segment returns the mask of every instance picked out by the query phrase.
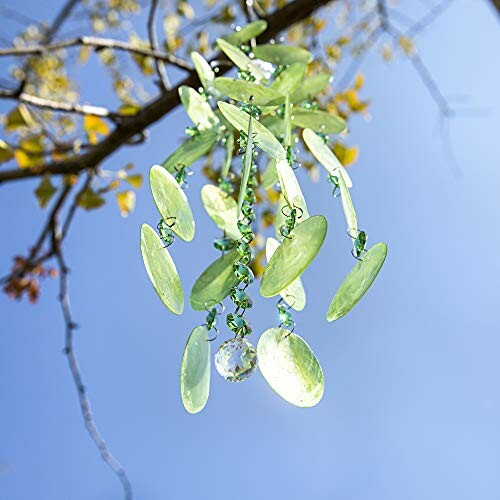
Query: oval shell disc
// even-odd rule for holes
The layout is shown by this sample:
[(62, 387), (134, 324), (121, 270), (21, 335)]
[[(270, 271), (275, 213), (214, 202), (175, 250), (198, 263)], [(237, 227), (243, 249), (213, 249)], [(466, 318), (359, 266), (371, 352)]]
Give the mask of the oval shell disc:
[(311, 263), (317, 254), (323, 243), (327, 232), (327, 221), (322, 215), (312, 217), (297, 225), (292, 232), (289, 238), (285, 238), (268, 263), (263, 273), (260, 288), (261, 294), (265, 297), (271, 297), (281, 292), (300, 276)]
[(165, 168), (155, 164), (150, 170), (150, 181), (151, 191), (157, 207), (163, 219), (169, 222), (167, 219), (175, 216), (175, 223), (172, 227), (172, 231), (185, 241), (192, 241), (195, 231), (195, 224), (192, 212), (185, 194), (173, 175), (168, 172)]
[(206, 211), (210, 217), (221, 230), (225, 231), (228, 236), (237, 241), (241, 236), (237, 226), (237, 203), (231, 196), (226, 194), (218, 186), (207, 184), (202, 187), (201, 192), (201, 196), (202, 202)]
[(155, 290), (162, 301), (167, 308), (174, 313), (180, 315), (184, 307), (184, 297), (181, 282), (175, 264), (160, 238), (154, 230), (147, 224), (141, 225), (141, 251), (145, 267), (148, 275)]
[(324, 392), (324, 377), (320, 364), (311, 349), (301, 337), (284, 329), (272, 328), (265, 331), (260, 338), (257, 347), (257, 354), (259, 361), (259, 367), (264, 377), (273, 390), (286, 401), (296, 406), (303, 407), (311, 407), (320, 402)]
[(207, 331), (204, 326), (198, 326), (193, 330), (188, 339), (184, 351), (182, 361), (180, 379), (180, 387), (183, 404), (187, 411), (192, 414), (200, 412), (206, 404), (209, 396), (210, 382), (210, 344)]
[[(300, 311), (304, 309), (306, 302), (306, 294), (300, 277), (295, 280), (286, 288), (279, 293), (283, 297), (284, 301), (294, 309)], [(266, 242), (266, 258), (268, 262), (281, 244), (276, 239), (269, 237)]]
[(368, 290), (377, 276), (385, 260), (387, 253), (387, 245), (382, 242), (373, 246), (363, 257), (363, 261), (358, 261), (350, 272), (346, 277), (336, 293), (331, 303), (327, 313), (327, 320), (331, 322), (344, 316), (355, 306)]
[(196, 281), (191, 291), (190, 300), (191, 306), (194, 310), (199, 311), (205, 310), (205, 304), (212, 304), (220, 302), (230, 293), (231, 288), (237, 284), (238, 280), (233, 271), (233, 264), (239, 259), (239, 255), (236, 250), (232, 250), (222, 256), (211, 264), (201, 275)]

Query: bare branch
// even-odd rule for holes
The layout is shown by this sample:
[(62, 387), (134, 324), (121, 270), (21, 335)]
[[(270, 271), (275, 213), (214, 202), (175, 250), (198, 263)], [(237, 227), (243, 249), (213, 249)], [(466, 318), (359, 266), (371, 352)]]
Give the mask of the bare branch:
[(191, 71), (193, 68), (191, 64), (181, 58), (174, 55), (157, 50), (153, 50), (139, 47), (134, 44), (114, 39), (89, 36), (82, 36), (75, 38), (48, 44), (43, 44), (20, 47), (11, 47), (0, 50), (0, 57), (5, 56), (19, 57), (33, 55), (38, 55), (74, 47), (79, 47), (83, 46), (90, 47), (96, 50), (111, 49), (127, 52), (152, 58), (161, 61), (166, 62), (181, 69)]
[(0, 98), (5, 99), (11, 99), (40, 108), (60, 112), (103, 117), (115, 121), (121, 118), (119, 114), (101, 106), (87, 105), (86, 104), (70, 103), (43, 98), (22, 92), (0, 89)]
[[(148, 32), (151, 49), (153, 51), (158, 51), (158, 42), (156, 30), (156, 16), (159, 4), (159, 0), (151, 0), (151, 5), (149, 13), (147, 26), (148, 28)], [(170, 90), (171, 86), (168, 76), (166, 72), (165, 64), (160, 59), (155, 59), (155, 65), (158, 75), (160, 79), (160, 86), (164, 92)]]
[[(178, 88), (182, 85), (186, 85), (196, 88), (201, 84), (195, 72), (191, 71), (187, 77), (175, 87), (159, 96), (139, 111), (136, 115), (129, 117), (123, 117), (123, 120), (110, 135), (89, 151), (81, 155), (76, 155), (65, 160), (53, 162), (27, 168), (0, 171), (0, 183), (14, 180), (25, 179), (42, 175), (48, 173), (55, 175), (59, 175), (71, 173), (75, 174), (90, 168), (94, 168), (113, 153), (128, 142), (133, 137), (138, 135), (146, 128), (162, 118), (176, 107), (179, 103)], [(268, 28), (258, 39), (259, 43), (266, 42), (284, 30), (305, 19), (320, 8), (337, 0), (294, 0), (265, 18), (268, 23)], [(231, 65), (221, 66), (219, 68), (219, 74), (223, 74), (231, 69)], [(227, 60), (222, 54), (218, 53), (212, 60)]]
[(68, 285), (68, 276), (69, 270), (66, 264), (63, 256), (61, 244), (62, 238), (62, 232), (56, 217), (53, 222), (52, 229), (52, 243), (59, 270), (60, 288), (59, 299), (65, 324), (65, 338), (64, 353), (67, 358), (73, 381), (77, 391), (80, 407), (83, 417), (85, 426), (92, 440), (99, 451), (102, 458), (113, 471), (121, 482), (125, 495), (125, 500), (132, 500), (132, 490), (130, 482), (124, 469), (118, 460), (114, 457), (96, 426), (86, 388), (83, 381), (74, 345), (74, 335), (77, 325), (73, 319), (70, 304)]

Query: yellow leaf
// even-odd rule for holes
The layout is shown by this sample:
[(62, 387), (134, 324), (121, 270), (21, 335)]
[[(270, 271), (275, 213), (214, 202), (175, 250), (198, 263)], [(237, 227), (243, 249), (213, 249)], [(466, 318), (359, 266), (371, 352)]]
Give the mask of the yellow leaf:
[(12, 150), (9, 145), (2, 140), (0, 138), (0, 164), (8, 161), (14, 157), (14, 154)]
[(40, 183), (34, 192), (37, 198), (40, 207), (43, 208), (47, 205), (52, 197), (56, 193), (57, 189), (51, 182), (49, 175), (45, 175), (42, 179)]
[(333, 151), (339, 160), (344, 166), (348, 166), (356, 161), (360, 150), (356, 147), (347, 147), (338, 141), (334, 146)]
[(29, 128), (34, 126), (34, 121), (28, 109), (24, 104), (20, 104), (20, 105), (7, 114), (4, 125), (5, 130), (10, 132), (23, 127)]
[(405, 53), (406, 55), (411, 56), (415, 53), (415, 47), (413, 41), (409, 38), (403, 35), (399, 37), (398, 42), (401, 48)]
[(83, 191), (79, 198), (78, 203), (79, 206), (86, 210), (90, 210), (95, 209), (101, 207), (105, 203), (105, 199), (89, 187)]
[(362, 88), (364, 84), (364, 79), (363, 75), (359, 74), (357, 74), (355, 79), (354, 86), (355, 89), (358, 90)]
[(121, 115), (129, 116), (134, 115), (140, 110), (140, 106), (133, 104), (125, 104), (121, 106), (120, 106), (119, 110), (118, 110)]
[(105, 135), (109, 132), (109, 128), (107, 123), (101, 118), (97, 116), (85, 115), (83, 123), (83, 127), (86, 133), (87, 133), (88, 139), (91, 144), (96, 144), (98, 141), (98, 135)]
[(132, 175), (126, 176), (124, 180), (130, 184), (133, 187), (137, 189), (141, 187), (143, 181), (143, 177), (142, 174), (134, 174)]
[(82, 46), (79, 53), (78, 60), (80, 63), (84, 64), (87, 62), (92, 51), (91, 47), (87, 46)]
[(127, 217), (133, 210), (135, 206), (136, 198), (135, 192), (131, 190), (126, 190), (128, 191), (123, 191), (116, 194), (117, 201), (122, 217)]

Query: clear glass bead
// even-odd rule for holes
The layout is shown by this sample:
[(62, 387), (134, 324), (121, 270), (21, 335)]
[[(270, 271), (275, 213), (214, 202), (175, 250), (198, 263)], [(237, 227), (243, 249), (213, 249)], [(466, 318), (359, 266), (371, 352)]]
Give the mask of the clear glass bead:
[(238, 382), (246, 380), (255, 370), (258, 364), (257, 355), (255, 347), (244, 338), (237, 337), (226, 341), (220, 346), (215, 356), (215, 363), (218, 373), (227, 380), (233, 382)]

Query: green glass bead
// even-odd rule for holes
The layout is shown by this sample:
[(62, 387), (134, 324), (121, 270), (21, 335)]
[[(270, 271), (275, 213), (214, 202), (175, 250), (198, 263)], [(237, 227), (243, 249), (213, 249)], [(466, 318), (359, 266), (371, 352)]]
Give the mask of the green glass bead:
[(250, 225), (240, 220), (240, 221), (237, 222), (237, 226), (240, 232), (243, 236), (249, 235), (249, 234), (253, 233), (252, 228)]
[(360, 231), (353, 243), (355, 255), (359, 257), (365, 249), (367, 241), (367, 236), (365, 232), (364, 231)]
[(245, 256), (251, 253), (252, 249), (250, 245), (249, 244), (241, 240), (237, 242), (236, 247), (237, 250), (240, 256)]
[(234, 192), (234, 188), (233, 184), (229, 178), (228, 177), (224, 177), (219, 180), (219, 188), (225, 193), (229, 195), (233, 193)]
[(216, 249), (223, 252), (230, 250), (235, 247), (235, 242), (233, 239), (226, 237), (222, 237), (214, 240), (213, 244)]
[(214, 328), (217, 323), (217, 310), (216, 308), (212, 308), (209, 312), (206, 317), (206, 326), (207, 330), (212, 330), (210, 329)]
[(252, 261), (254, 257), (254, 253), (253, 250), (249, 244), (244, 241), (240, 240), (237, 244), (237, 248), (239, 255), (240, 253), (240, 257), (239, 261), (243, 264), (247, 265), (248, 264)]
[(252, 300), (250, 298), (246, 292), (240, 288), (234, 287), (230, 293), (230, 297), (233, 302), (238, 308), (247, 309), (251, 308), (253, 304)]
[(167, 247), (171, 245), (174, 242), (175, 236), (170, 226), (166, 223), (164, 219), (162, 218), (157, 226), (158, 232), (159, 230), (159, 235), (161, 239)]
[(252, 331), (251, 327), (243, 316), (233, 313), (229, 313), (226, 318), (226, 322), (229, 329), (237, 335), (243, 336), (248, 335)]
[(246, 81), (255, 81), (255, 78), (250, 71), (238, 70), (238, 74), (237, 72), (239, 78)]
[(252, 188), (254, 188), (258, 187), (259, 184), (256, 177), (255, 176), (251, 176), (248, 180), (248, 181), (247, 185)]
[(286, 323), (291, 321), (292, 317), (291, 313), (287, 310), (280, 310), (279, 313), (279, 319), (282, 324)]
[(247, 188), (245, 193), (244, 200), (253, 205), (256, 201), (256, 197), (254, 192), (252, 188)]
[(248, 203), (249, 202), (244, 201), (241, 208), (241, 211), (245, 218), (250, 221), (254, 221), (255, 219), (255, 214), (253, 210), (252, 204)]
[(280, 234), (285, 238), (289, 238), (293, 228), (290, 228), (287, 224), (283, 224), (280, 228)]
[(193, 137), (199, 136), (200, 132), (196, 126), (188, 126), (187, 128), (186, 126), (185, 132), (188, 136)]
[(339, 181), (338, 177), (332, 174), (329, 174), (328, 179), (329, 182), (336, 187), (339, 187)]
[(252, 270), (246, 265), (241, 262), (235, 262), (233, 265), (233, 270), (236, 277), (239, 281), (246, 284), (253, 283), (254, 277)]

